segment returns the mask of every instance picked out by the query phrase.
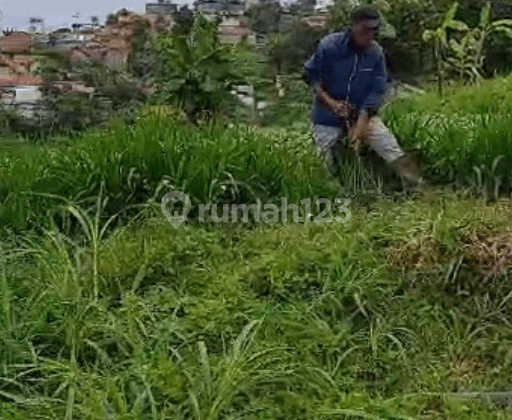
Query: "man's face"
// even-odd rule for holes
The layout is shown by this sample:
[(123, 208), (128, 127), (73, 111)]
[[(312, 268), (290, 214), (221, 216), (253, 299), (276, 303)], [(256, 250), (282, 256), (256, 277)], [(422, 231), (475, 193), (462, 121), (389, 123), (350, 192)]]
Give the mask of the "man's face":
[(353, 38), (355, 42), (359, 47), (363, 48), (367, 48), (375, 38), (377, 34), (378, 29), (378, 25), (375, 24), (375, 22), (368, 20), (362, 20), (353, 24), (352, 28)]

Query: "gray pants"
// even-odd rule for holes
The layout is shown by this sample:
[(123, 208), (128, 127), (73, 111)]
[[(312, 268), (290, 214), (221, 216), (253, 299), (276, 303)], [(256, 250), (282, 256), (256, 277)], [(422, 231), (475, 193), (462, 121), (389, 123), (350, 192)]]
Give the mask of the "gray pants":
[[(371, 147), (386, 163), (390, 163), (405, 155), (394, 136), (378, 117), (372, 117), (369, 122), (368, 129), (362, 138), (363, 142)], [(327, 160), (330, 167), (336, 158), (336, 149), (340, 144), (346, 144), (347, 138), (341, 127), (336, 127), (313, 124), (313, 135), (315, 143), (319, 151)]]

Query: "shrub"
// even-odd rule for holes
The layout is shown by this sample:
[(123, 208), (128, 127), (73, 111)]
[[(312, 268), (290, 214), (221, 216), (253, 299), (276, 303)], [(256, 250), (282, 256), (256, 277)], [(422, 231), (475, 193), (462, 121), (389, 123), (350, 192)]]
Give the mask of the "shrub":
[(244, 83), (244, 72), (236, 66), (236, 58), (233, 54), (234, 50), (230, 47), (220, 45), (217, 33), (217, 24), (198, 14), (187, 33), (160, 34), (155, 42), (156, 58), (154, 69), (154, 76), (158, 86), (157, 90), (159, 99), (163, 103), (171, 103), (182, 108), (191, 122), (197, 122), (225, 112), (226, 107), (231, 99), (231, 91), (236, 84)]

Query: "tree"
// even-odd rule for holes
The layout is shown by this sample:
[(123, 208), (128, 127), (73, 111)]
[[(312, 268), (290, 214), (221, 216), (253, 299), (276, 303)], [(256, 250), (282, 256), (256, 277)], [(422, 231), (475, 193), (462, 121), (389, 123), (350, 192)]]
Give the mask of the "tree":
[(241, 84), (245, 81), (242, 72), (238, 66), (234, 64), (233, 48), (220, 44), (217, 33), (217, 23), (210, 21), (202, 15), (197, 15), (189, 31), (185, 34), (158, 34), (155, 44), (156, 57), (153, 69), (153, 75), (157, 85), (157, 94), (160, 101), (164, 103), (172, 103), (181, 107), (191, 122), (197, 123), (203, 119), (222, 114), (231, 99), (231, 91), (235, 84)]
[(194, 15), (193, 11), (189, 9), (187, 5), (183, 6), (173, 14), (174, 25), (172, 29), (173, 33), (178, 34), (184, 34), (189, 33), (194, 24)]
[(512, 38), (512, 20), (508, 19), (504, 19), (492, 22), (491, 11), (491, 3), (488, 1), (481, 11), (479, 25), (467, 31), (460, 41), (453, 38), (448, 41), (452, 56), (447, 58), (447, 63), (451, 68), (455, 70), (461, 80), (466, 80), (470, 82), (476, 82), (482, 78), (482, 71), (485, 59), (485, 49), (486, 41), (489, 35), (494, 32), (501, 32)]
[(268, 63), (274, 76), (279, 74), (302, 73), (304, 63), (307, 59), (314, 51), (319, 41), (329, 31), (326, 29), (314, 29), (298, 24), (290, 32), (283, 34), (278, 34), (269, 41), (267, 54)]
[(448, 10), (445, 14), (441, 23), (437, 29), (424, 31), (423, 36), (423, 40), (433, 46), (437, 70), (439, 95), (443, 97), (443, 52), (449, 47), (447, 37), (448, 39), (448, 31), (451, 29), (458, 31), (467, 31), (468, 29), (467, 25), (463, 22), (456, 20), (455, 15), (459, 5), (456, 1)]
[(138, 21), (135, 26), (131, 39), (131, 51), (128, 58), (128, 67), (133, 75), (141, 79), (146, 79), (150, 74), (151, 70), (152, 54), (150, 45), (150, 38), (147, 26), (144, 21)]
[(426, 29), (434, 26), (442, 15), (432, 0), (415, 1), (417, 0), (402, 0), (393, 3), (393, 7), (388, 8), (384, 13), (387, 21), (395, 28), (397, 37), (403, 44), (412, 44), (421, 43), (423, 34)]
[(117, 24), (117, 17), (115, 14), (109, 13), (106, 19), (105, 25), (108, 26), (112, 26)]
[(306, 14), (314, 12), (317, 1), (315, 0), (298, 0), (288, 6), (291, 13), (298, 14)]
[(271, 33), (275, 33), (279, 31), (280, 16), (282, 11), (280, 4), (277, 0), (262, 0), (258, 3), (253, 5), (247, 10), (246, 15), (248, 19), (249, 28), (254, 32), (265, 35)]
[(122, 9), (121, 9), (114, 14), (110, 13), (110, 15), (109, 13), (106, 19), (106, 26), (112, 26), (117, 24), (119, 16), (130, 12), (126, 9), (124, 8)]

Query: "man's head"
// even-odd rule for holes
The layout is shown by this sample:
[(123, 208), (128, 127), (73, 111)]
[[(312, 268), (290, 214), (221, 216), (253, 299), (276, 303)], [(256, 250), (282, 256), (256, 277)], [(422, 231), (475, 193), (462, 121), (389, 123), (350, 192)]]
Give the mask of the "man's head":
[(355, 43), (361, 48), (367, 48), (375, 38), (378, 32), (380, 15), (377, 10), (369, 6), (363, 6), (358, 8), (353, 12), (352, 21), (352, 36)]

